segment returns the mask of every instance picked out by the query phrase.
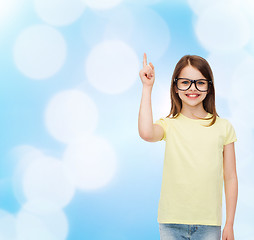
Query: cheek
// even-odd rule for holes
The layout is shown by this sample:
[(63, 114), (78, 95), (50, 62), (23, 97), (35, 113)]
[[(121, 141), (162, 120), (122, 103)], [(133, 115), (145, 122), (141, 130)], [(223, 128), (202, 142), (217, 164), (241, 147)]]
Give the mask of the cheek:
[(206, 98), (207, 94), (203, 94), (202, 96), (201, 94), (201, 99), (204, 100)]
[(183, 93), (179, 91), (178, 94), (181, 99), (184, 97), (185, 97), (187, 96)]

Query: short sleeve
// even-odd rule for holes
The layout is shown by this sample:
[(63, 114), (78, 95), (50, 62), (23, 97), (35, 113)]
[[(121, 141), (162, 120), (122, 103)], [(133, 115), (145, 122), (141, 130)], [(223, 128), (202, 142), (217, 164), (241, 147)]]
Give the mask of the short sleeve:
[(163, 137), (160, 141), (162, 140), (166, 141), (167, 134), (168, 122), (166, 118), (161, 118), (157, 120), (157, 122), (156, 120), (154, 124), (158, 124), (159, 125), (163, 128), (164, 132), (164, 136)]
[(234, 128), (230, 122), (226, 119), (226, 133), (224, 141), (224, 145), (226, 145), (232, 142), (238, 141), (237, 140), (236, 134)]

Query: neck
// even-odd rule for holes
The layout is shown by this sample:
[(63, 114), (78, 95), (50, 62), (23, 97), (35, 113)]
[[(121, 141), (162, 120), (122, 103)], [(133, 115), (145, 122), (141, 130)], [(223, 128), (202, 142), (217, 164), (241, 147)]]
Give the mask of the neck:
[(181, 110), (181, 113), (186, 116), (190, 118), (196, 119), (198, 117), (202, 117), (202, 118), (207, 116), (208, 112), (205, 111), (203, 107), (204, 106), (196, 107), (198, 106), (192, 107), (185, 107), (183, 106)]

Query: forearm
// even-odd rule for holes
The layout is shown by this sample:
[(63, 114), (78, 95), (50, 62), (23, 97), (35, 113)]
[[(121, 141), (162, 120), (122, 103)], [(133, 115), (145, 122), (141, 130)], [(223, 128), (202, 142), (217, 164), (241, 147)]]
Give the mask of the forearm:
[(143, 138), (151, 138), (153, 135), (153, 121), (152, 110), (151, 99), (152, 87), (143, 87), (142, 94), (141, 102), (139, 112), (138, 127), (139, 131), (139, 135)]
[(226, 203), (226, 224), (228, 224), (233, 226), (234, 222), (234, 219), (236, 208), (238, 193), (238, 181), (237, 176), (234, 177), (227, 180), (224, 180), (225, 193)]

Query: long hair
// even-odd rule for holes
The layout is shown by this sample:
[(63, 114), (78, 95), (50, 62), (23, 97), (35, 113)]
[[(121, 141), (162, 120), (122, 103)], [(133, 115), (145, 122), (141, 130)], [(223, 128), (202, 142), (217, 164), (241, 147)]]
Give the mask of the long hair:
[(207, 127), (211, 126), (215, 123), (216, 119), (216, 116), (220, 117), (219, 116), (216, 111), (215, 102), (215, 96), (214, 79), (212, 71), (210, 66), (208, 62), (203, 58), (199, 56), (195, 55), (185, 55), (180, 59), (176, 65), (172, 76), (170, 93), (171, 97), (171, 109), (169, 115), (167, 116), (168, 118), (172, 114), (171, 118), (175, 118), (180, 114), (182, 107), (182, 101), (178, 95), (175, 91), (176, 87), (176, 82), (174, 82), (174, 79), (178, 77), (182, 69), (188, 65), (190, 65), (200, 71), (203, 76), (207, 79), (212, 81), (212, 82), (209, 86), (207, 94), (204, 100), (203, 101), (203, 108), (208, 112), (212, 114), (213, 115), (209, 118), (202, 118), (196, 117), (199, 119), (208, 120), (213, 119)]

